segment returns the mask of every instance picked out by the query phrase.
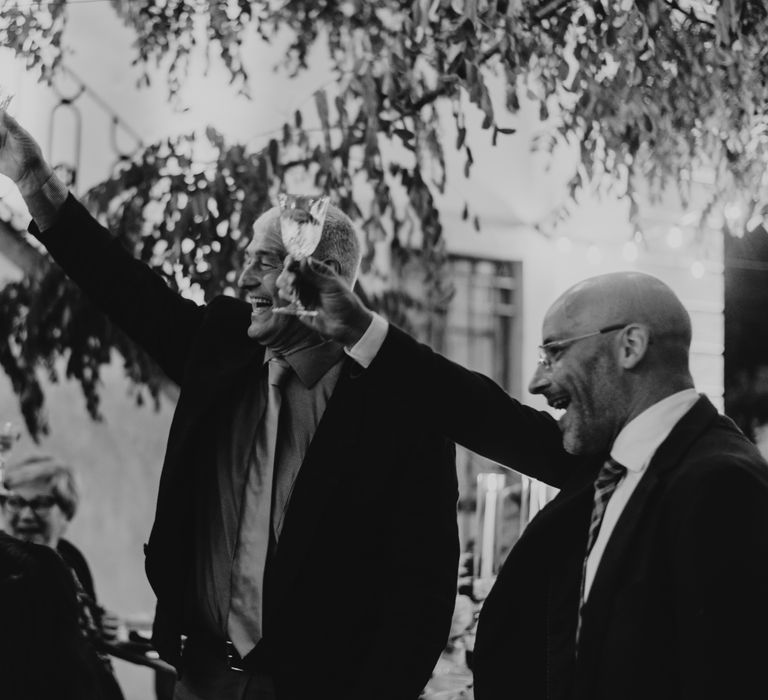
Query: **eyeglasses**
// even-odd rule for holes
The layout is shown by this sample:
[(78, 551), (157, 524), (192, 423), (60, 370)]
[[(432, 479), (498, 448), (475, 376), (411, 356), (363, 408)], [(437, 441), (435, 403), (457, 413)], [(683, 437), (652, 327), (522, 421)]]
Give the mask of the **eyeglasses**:
[(38, 496), (28, 500), (16, 494), (0, 496), (0, 504), (5, 508), (13, 512), (19, 512), (28, 507), (37, 514), (43, 514), (50, 510), (54, 505), (58, 504), (58, 499), (54, 496)]
[(574, 343), (578, 341), (610, 332), (624, 329), (629, 324), (614, 324), (592, 332), (577, 336), (548, 342), (539, 346), (538, 364), (547, 370), (551, 369), (553, 364), (560, 358), (564, 350)]

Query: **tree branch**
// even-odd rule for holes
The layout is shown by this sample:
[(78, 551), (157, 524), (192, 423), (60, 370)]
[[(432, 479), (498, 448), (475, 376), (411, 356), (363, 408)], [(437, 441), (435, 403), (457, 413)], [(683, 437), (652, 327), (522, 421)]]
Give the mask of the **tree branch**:
[(680, 6), (676, 0), (664, 0), (665, 4), (674, 10), (678, 11), (690, 20), (708, 27), (712, 28), (715, 26), (714, 22), (708, 20), (697, 15), (693, 9), (691, 8), (686, 9)]
[(533, 13), (534, 18), (541, 21), (548, 18), (564, 7), (572, 3), (574, 0), (550, 0), (534, 10)]

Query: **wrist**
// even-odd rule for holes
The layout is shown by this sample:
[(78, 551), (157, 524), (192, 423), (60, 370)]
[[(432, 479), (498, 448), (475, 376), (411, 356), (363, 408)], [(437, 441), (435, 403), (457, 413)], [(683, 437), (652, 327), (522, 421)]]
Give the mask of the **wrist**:
[(373, 313), (361, 304), (355, 311), (346, 330), (345, 337), (343, 343), (345, 347), (350, 348), (354, 347), (363, 336), (368, 329), (373, 318)]
[(23, 196), (30, 214), (40, 230), (45, 231), (55, 225), (61, 208), (64, 204), (68, 196), (68, 189), (52, 171), (47, 179), (36, 190)]
[(33, 163), (16, 183), (16, 184), (24, 199), (38, 195), (46, 183), (54, 174), (52, 168), (42, 158), (40, 161)]

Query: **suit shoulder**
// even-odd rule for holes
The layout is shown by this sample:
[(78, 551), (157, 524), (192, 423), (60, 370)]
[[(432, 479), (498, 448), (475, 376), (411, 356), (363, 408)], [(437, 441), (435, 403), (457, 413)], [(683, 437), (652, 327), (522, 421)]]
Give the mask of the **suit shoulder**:
[(695, 489), (701, 493), (709, 492), (721, 498), (725, 493), (753, 489), (764, 490), (768, 496), (768, 466), (754, 445), (735, 425), (730, 419), (724, 416), (718, 416), (709, 427), (691, 446), (674, 475), (672, 484), (683, 492)]

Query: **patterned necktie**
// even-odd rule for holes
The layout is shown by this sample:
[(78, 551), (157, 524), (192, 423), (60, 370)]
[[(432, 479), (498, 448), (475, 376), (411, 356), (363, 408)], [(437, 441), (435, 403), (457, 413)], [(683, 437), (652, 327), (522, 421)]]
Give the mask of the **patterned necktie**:
[(588, 558), (597, 538), (607, 505), (618, 484), (627, 471), (625, 467), (609, 457), (603, 465), (594, 483), (594, 490), (593, 505), (589, 529), (586, 549), (583, 562), (582, 571), (577, 632), (576, 638), (578, 642), (582, 618), (582, 610), (585, 600), (585, 591), (586, 573)]
[(269, 362), (269, 383), (265, 411), (257, 432), (254, 447), (254, 458), (251, 462), (241, 504), (237, 546), (232, 567), (230, 606), (227, 623), (227, 633), (242, 658), (255, 646), (262, 636), (263, 607), (262, 603), (264, 574), (271, 526), (271, 506), (278, 426), (282, 395), (281, 388), (290, 369), (282, 358), (274, 357)]

